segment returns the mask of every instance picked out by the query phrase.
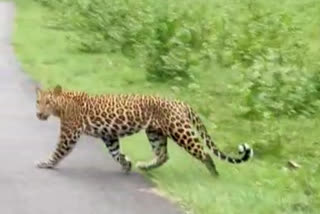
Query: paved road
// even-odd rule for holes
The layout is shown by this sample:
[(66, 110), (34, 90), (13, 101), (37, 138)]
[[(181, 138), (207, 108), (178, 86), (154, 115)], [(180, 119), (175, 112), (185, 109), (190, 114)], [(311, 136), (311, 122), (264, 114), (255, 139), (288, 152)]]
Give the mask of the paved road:
[(139, 190), (151, 187), (140, 175), (133, 173), (129, 175), (123, 174), (120, 169), (102, 149), (101, 145), (95, 139), (83, 138), (69, 157), (55, 170), (46, 170), (34, 168), (34, 161), (46, 157), (57, 141), (58, 127), (58, 121), (52, 119), (46, 122), (38, 121), (35, 116), (34, 85), (20, 70), (15, 58), (10, 42), (10, 35), (14, 13), (14, 4), (0, 2), (0, 164), (0, 214), (7, 214), (111, 214), (140, 214), (144, 213), (155, 214), (179, 214), (177, 208), (164, 199), (153, 194)]

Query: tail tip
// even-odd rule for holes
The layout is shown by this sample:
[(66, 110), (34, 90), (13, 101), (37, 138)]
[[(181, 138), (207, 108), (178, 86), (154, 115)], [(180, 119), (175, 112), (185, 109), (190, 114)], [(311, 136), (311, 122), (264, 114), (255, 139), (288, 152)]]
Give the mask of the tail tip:
[(241, 143), (238, 147), (239, 154), (241, 154), (248, 153), (250, 158), (253, 156), (253, 149), (246, 143), (242, 144)]

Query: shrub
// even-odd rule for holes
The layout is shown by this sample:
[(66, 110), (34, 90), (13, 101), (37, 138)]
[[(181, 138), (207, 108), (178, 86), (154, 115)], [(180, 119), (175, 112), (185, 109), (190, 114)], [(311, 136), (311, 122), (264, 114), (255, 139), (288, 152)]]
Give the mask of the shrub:
[(301, 24), (294, 20), (294, 15), (287, 12), (272, 10), (262, 9), (260, 4), (246, 4), (245, 10), (247, 15), (234, 23), (232, 16), (223, 19), (223, 27), (216, 40), (214, 46), (222, 51), (216, 53), (216, 57), (225, 67), (230, 68), (236, 73), (244, 77), (240, 85), (234, 87), (237, 91), (242, 91), (242, 104), (244, 116), (253, 119), (274, 116), (279, 116), (283, 115), (290, 116), (300, 115), (309, 116), (316, 112), (319, 108), (319, 73), (311, 58), (308, 44), (302, 33)]
[(274, 66), (273, 64), (269, 63), (262, 64), (253, 67), (246, 75), (247, 82), (243, 103), (246, 109), (245, 115), (251, 118), (265, 117), (286, 115), (287, 116), (295, 116), (297, 115), (310, 116), (319, 109), (319, 103), (320, 93), (318, 85), (319, 85), (319, 72), (310, 73), (306, 71), (300, 70), (295, 67)]
[[(59, 17), (57, 25), (72, 26), (69, 28), (75, 30), (68, 36), (77, 49), (83, 52), (91, 53), (98, 52), (120, 51), (127, 56), (137, 56), (145, 59), (145, 66), (149, 80), (156, 80), (167, 81), (177, 77), (182, 78), (186, 80), (190, 79), (190, 67), (200, 61), (205, 52), (202, 50), (205, 46), (210, 35), (209, 33), (210, 21), (208, 14), (199, 15), (203, 12), (204, 5), (200, 4), (199, 6), (191, 1), (185, 2), (185, 6), (181, 8), (182, 7), (175, 3), (162, 4), (152, 0), (131, 0), (127, 1), (123, 0), (119, 1), (115, 0), (94, 0), (90, 1), (82, 0), (64, 0), (60, 5)], [(194, 9), (189, 11), (187, 7), (193, 7)]]

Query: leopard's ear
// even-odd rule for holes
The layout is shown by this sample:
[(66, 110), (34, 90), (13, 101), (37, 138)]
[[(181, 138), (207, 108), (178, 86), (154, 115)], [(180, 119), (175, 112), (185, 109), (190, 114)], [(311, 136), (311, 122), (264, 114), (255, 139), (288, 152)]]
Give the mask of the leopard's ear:
[(41, 90), (42, 91), (40, 87), (41, 86), (36, 86), (35, 89), (36, 95), (38, 98), (41, 94)]
[(59, 84), (57, 85), (56, 86), (53, 91), (54, 95), (58, 95), (61, 94), (62, 90), (62, 88)]

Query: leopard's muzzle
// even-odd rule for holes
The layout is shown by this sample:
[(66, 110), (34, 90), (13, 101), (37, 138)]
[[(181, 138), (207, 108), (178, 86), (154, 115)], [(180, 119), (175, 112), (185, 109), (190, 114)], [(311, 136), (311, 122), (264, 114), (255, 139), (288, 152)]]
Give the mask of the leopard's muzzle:
[(39, 112), (36, 113), (36, 114), (39, 120), (47, 120), (49, 116), (49, 115)]

